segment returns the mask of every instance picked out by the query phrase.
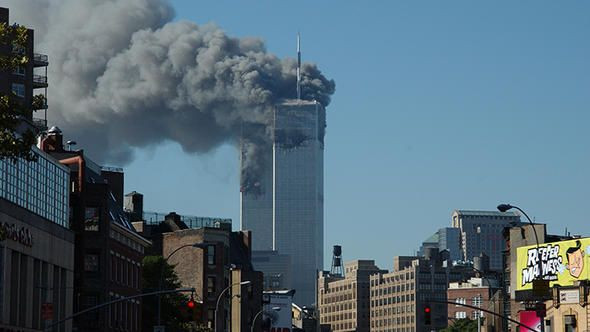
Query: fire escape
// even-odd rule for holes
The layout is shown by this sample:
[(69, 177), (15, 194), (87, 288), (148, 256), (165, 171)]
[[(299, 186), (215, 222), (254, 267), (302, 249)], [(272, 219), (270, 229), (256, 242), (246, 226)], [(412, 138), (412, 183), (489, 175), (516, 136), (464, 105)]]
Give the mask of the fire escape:
[[(33, 123), (41, 131), (47, 130), (47, 111), (48, 107), (47, 102), (47, 94), (48, 82), (47, 78), (48, 56), (43, 54), (34, 53), (33, 60), (33, 66), (35, 70), (32, 84), (34, 93), (32, 105), (35, 112), (43, 110), (43, 114), (42, 117), (37, 116), (33, 116)], [(35, 89), (43, 89), (43, 93), (35, 94)], [(44, 71), (44, 74), (38, 74), (38, 73)], [(38, 70), (37, 68), (42, 68)]]

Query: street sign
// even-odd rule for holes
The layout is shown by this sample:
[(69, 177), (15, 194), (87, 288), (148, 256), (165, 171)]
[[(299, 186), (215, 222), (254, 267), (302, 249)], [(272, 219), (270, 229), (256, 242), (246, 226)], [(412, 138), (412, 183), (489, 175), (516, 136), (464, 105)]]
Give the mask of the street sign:
[(562, 304), (569, 304), (578, 303), (580, 294), (579, 289), (575, 288), (577, 289), (563, 289), (559, 291), (559, 303)]
[(43, 303), (41, 306), (41, 315), (43, 320), (53, 320), (53, 304), (51, 303)]
[(153, 332), (165, 332), (165, 326), (154, 326), (153, 328)]

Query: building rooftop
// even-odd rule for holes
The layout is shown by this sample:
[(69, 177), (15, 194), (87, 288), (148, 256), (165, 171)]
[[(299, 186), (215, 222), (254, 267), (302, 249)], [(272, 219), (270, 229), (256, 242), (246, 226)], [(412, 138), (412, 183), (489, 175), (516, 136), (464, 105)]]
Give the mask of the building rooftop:
[(496, 216), (521, 217), (519, 216), (521, 215), (516, 212), (510, 211), (506, 212), (492, 211), (470, 210), (454, 210), (454, 213), (457, 213), (458, 215), (471, 216)]

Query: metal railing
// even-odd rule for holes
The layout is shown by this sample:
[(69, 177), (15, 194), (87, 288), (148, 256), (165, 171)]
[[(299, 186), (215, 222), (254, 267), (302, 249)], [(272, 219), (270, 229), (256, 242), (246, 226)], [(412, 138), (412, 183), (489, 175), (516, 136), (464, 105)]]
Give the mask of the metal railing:
[(33, 83), (40, 84), (44, 85), (47, 84), (47, 76), (39, 75), (33, 75)]
[(44, 63), (48, 63), (48, 56), (44, 54), (34, 53), (33, 58), (35, 62)]

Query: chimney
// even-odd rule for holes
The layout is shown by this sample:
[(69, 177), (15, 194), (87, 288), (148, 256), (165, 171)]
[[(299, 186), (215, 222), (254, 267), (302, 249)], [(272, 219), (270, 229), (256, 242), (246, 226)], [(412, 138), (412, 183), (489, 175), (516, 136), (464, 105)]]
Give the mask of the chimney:
[(174, 212), (170, 212), (169, 214), (165, 216), (165, 221), (172, 221), (176, 224), (180, 224), (181, 220), (181, 216)]

